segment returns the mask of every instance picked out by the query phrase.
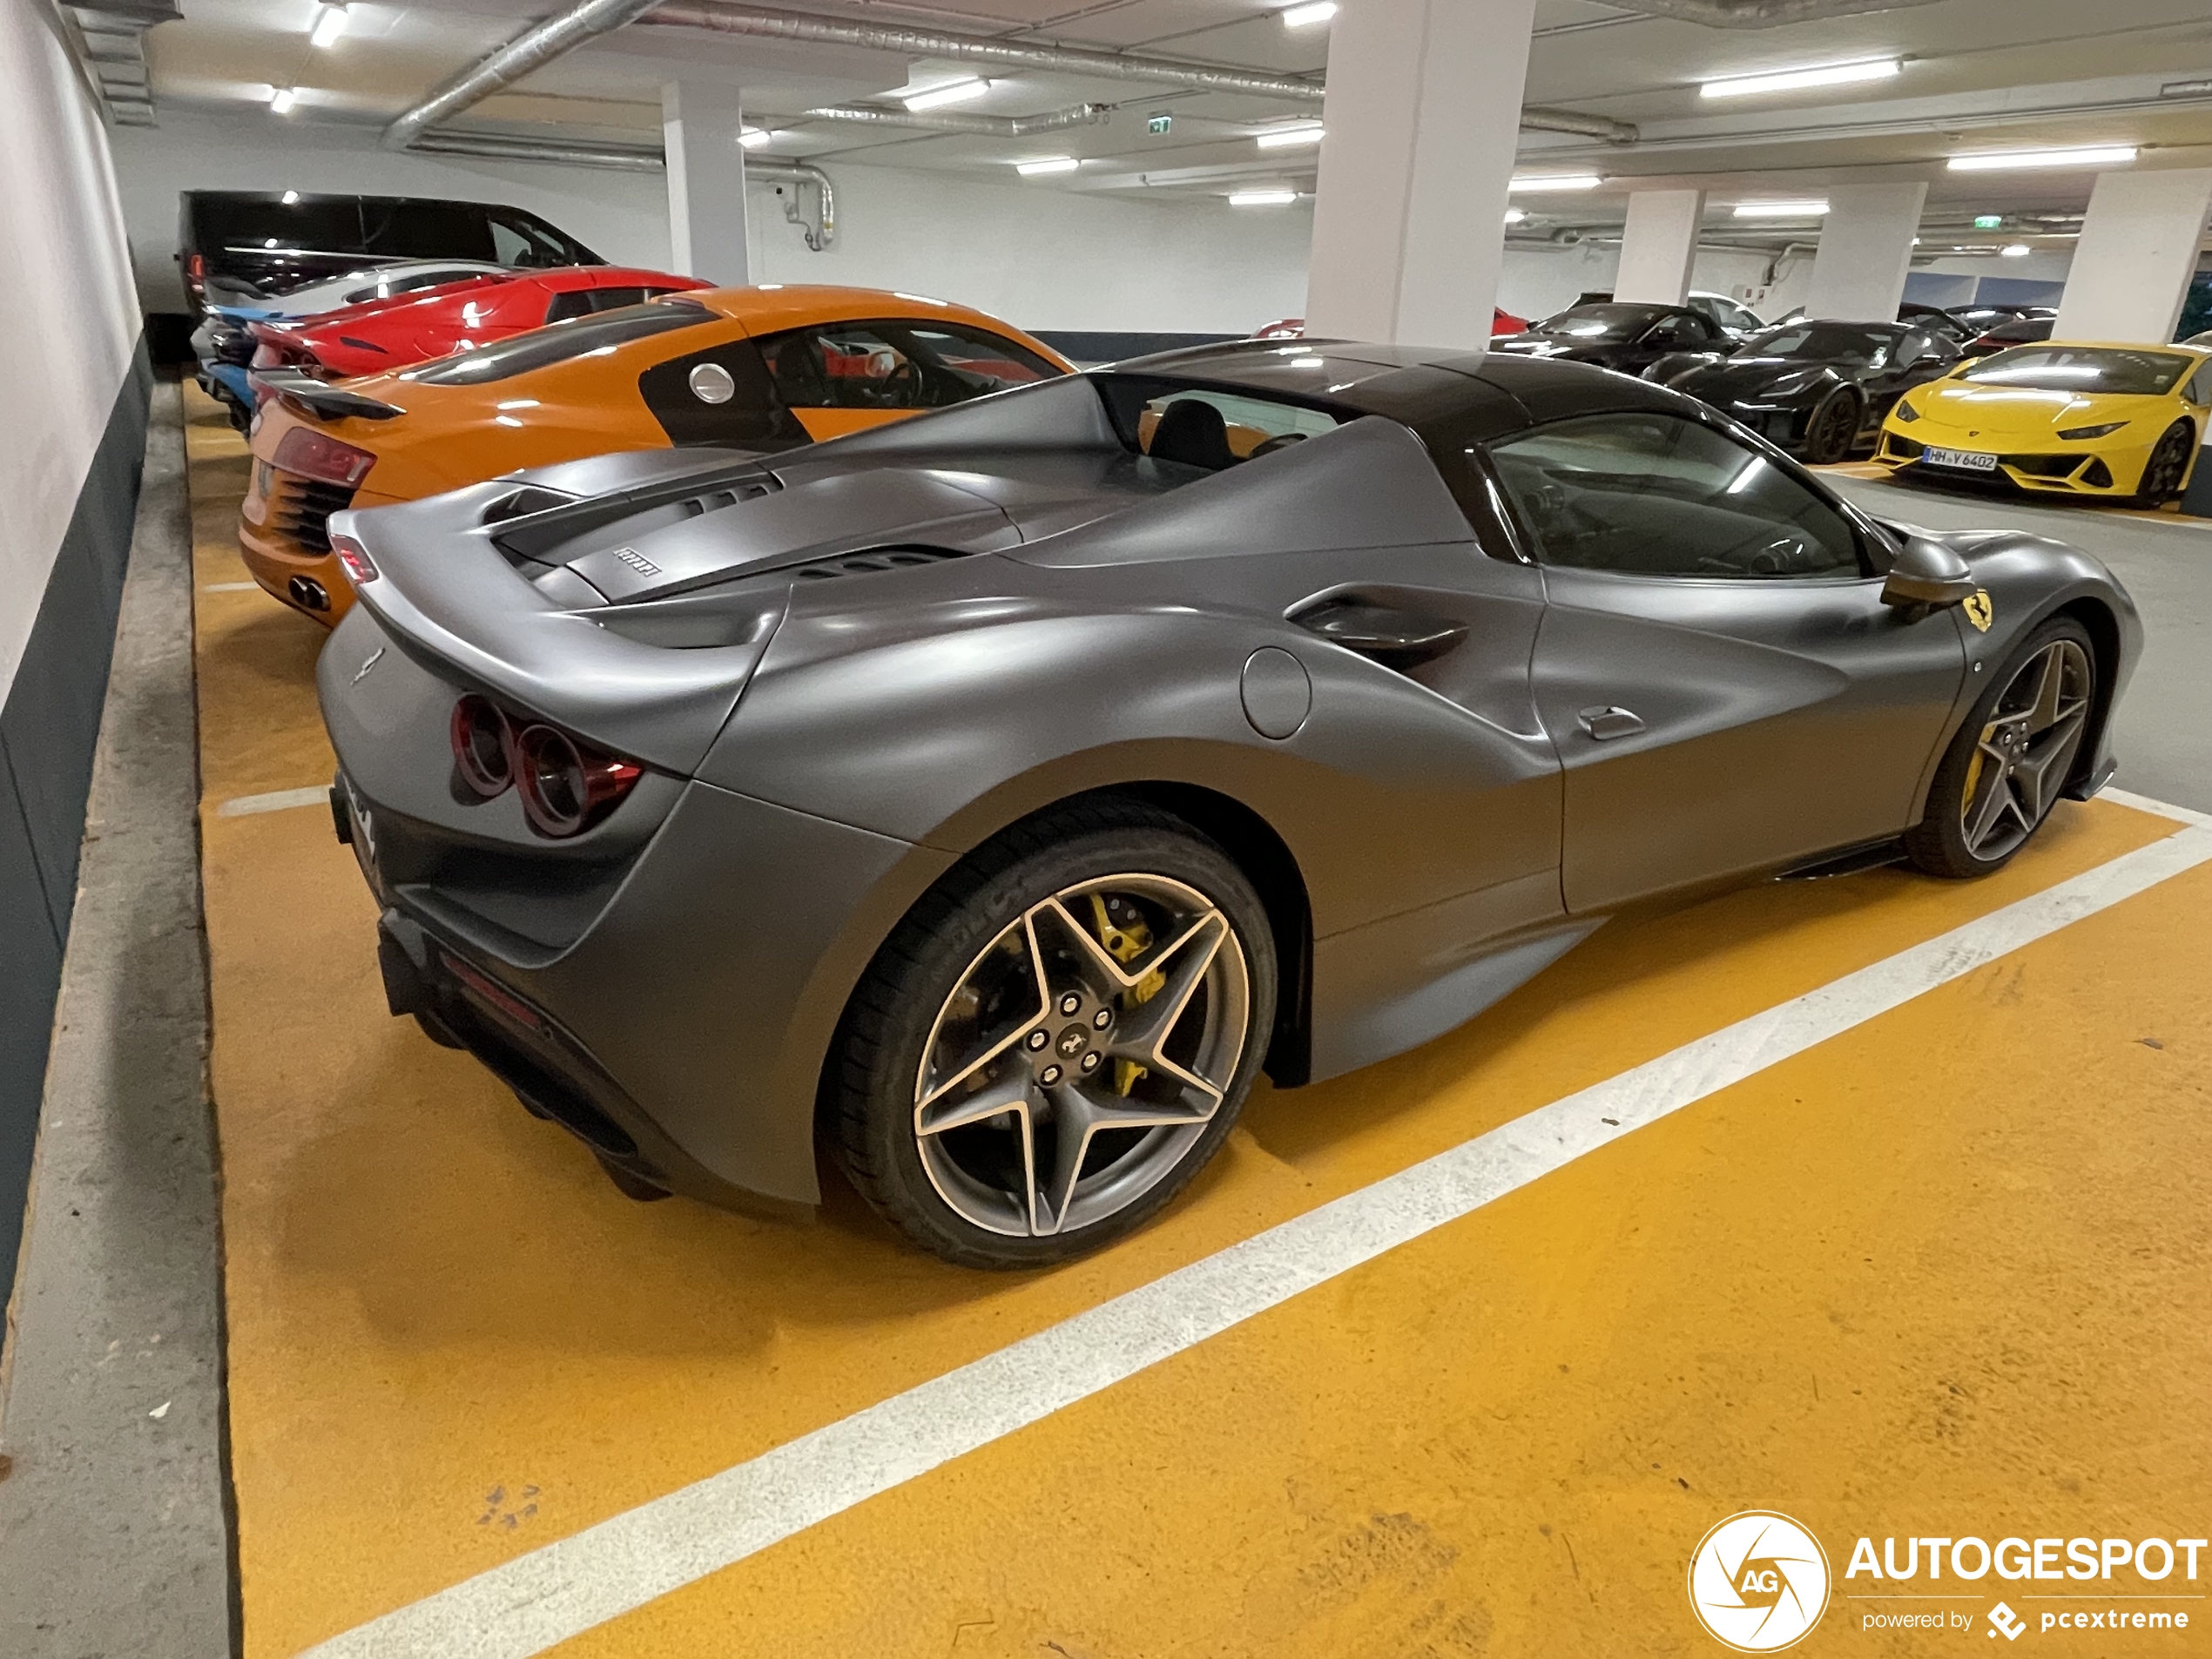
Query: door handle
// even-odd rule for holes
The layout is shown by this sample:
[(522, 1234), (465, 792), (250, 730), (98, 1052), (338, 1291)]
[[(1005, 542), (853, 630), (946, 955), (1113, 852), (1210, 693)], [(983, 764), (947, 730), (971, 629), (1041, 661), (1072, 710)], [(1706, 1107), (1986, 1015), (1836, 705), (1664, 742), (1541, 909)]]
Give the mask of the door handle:
[(1466, 639), (1469, 630), (1464, 623), (1420, 612), (1366, 602), (1355, 597), (1337, 597), (1293, 612), (1288, 619), (1317, 636), (1394, 668), (1410, 667), (1442, 655)]
[(1582, 728), (1593, 739), (1602, 741), (1635, 734), (1646, 730), (1645, 722), (1631, 711), (1614, 705), (1605, 705), (1580, 710), (1577, 718)]

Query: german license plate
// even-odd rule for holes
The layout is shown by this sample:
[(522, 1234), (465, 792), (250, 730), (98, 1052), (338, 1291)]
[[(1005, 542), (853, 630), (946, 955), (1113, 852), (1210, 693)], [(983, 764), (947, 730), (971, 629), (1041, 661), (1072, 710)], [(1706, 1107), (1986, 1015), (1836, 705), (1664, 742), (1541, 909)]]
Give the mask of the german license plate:
[(1925, 451), (1923, 458), (1925, 463), (1932, 466), (1980, 472), (1993, 472), (1997, 468), (1998, 457), (1993, 455), (1932, 447)]

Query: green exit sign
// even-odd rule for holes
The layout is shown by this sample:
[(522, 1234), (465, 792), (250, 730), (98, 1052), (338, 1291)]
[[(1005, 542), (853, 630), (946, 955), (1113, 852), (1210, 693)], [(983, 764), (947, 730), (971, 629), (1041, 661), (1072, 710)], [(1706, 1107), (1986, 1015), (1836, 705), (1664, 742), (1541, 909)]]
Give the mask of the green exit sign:
[(1993, 214), (1983, 214), (1976, 217), (1973, 222), (1976, 230), (1993, 230), (2002, 228), (2004, 220), (2001, 215)]
[(1171, 132), (1173, 118), (1170, 114), (1156, 114), (1148, 118), (1148, 132), (1153, 136), (1166, 135)]

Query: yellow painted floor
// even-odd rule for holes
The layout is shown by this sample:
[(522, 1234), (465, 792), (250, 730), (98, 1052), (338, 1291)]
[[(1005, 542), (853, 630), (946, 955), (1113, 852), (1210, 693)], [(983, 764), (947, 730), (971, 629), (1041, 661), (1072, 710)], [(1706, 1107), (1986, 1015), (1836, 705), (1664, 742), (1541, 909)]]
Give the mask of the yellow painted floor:
[[(563, 1656), (1309, 1656), (1710, 1654), (1682, 1588), (1689, 1552), (1715, 1521), (1745, 1507), (1784, 1509), (1831, 1543), (1862, 1534), (2202, 1534), (2212, 1483), (2212, 1224), (2199, 1174), (2212, 1164), (2212, 867), (2203, 867), (1882, 1016), (1123, 1384), (557, 1649)], [(1471, 1026), (1387, 1064), (1311, 1090), (1256, 1094), (1224, 1157), (1155, 1227), (1101, 1258), (1026, 1278), (964, 1274), (906, 1251), (833, 1181), (819, 1222), (799, 1228), (618, 1197), (580, 1145), (528, 1116), (476, 1063), (386, 1016), (374, 968), (372, 904), (320, 807), (224, 818), (222, 801), (328, 779), (310, 672), (322, 632), (260, 593), (207, 591), (246, 578), (232, 542), (245, 452), (211, 402), (190, 397), (215, 1094), (224, 1157), (231, 1410), (246, 1655), (276, 1659), (840, 1418), (1558, 1097), (2169, 833), (2174, 825), (2111, 804), (2062, 806), (2033, 850), (1987, 883), (1945, 885), (1896, 872), (1747, 890), (1677, 912), (1623, 919)], [(1865, 1633), (1840, 1599), (1804, 1651), (1919, 1652), (1932, 1638)]]

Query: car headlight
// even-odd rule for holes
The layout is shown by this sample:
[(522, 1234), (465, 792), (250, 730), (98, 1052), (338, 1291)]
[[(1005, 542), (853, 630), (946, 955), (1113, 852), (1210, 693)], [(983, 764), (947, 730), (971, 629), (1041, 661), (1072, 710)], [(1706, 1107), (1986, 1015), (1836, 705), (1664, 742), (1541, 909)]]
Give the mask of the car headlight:
[(2060, 430), (2057, 435), (2061, 440), (2075, 442), (2094, 440), (2119, 431), (2130, 422), (2123, 421), (2108, 423)]
[(1919, 413), (1909, 401), (1900, 401), (1895, 407), (1894, 414), (1899, 422), (1908, 424), (1918, 421), (1921, 417)]

